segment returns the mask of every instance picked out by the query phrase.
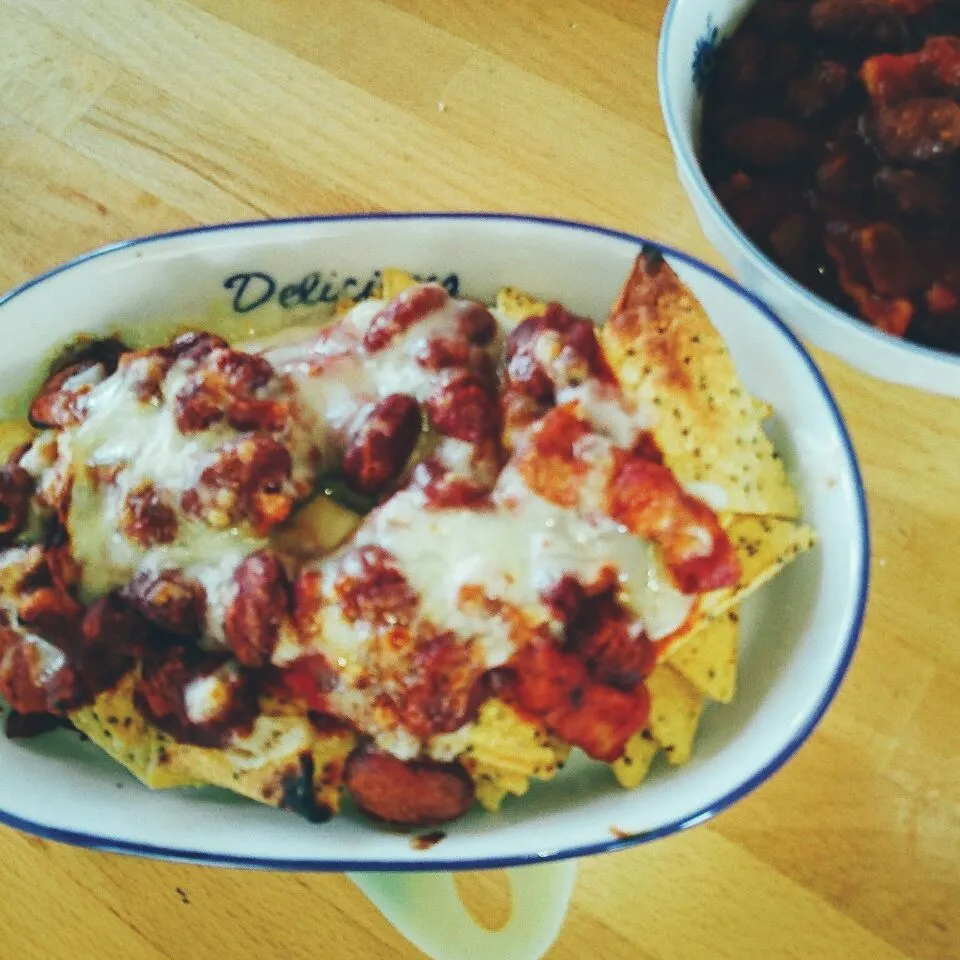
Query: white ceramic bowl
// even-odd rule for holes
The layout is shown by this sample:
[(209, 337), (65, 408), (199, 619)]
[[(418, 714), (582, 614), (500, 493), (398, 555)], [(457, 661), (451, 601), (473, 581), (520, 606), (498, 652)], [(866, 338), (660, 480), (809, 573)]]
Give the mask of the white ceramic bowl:
[(671, 0), (663, 21), (658, 52), (658, 82), (661, 106), (679, 177), (691, 201), (703, 231), (743, 284), (769, 304), (796, 333), (875, 377), (936, 393), (960, 397), (960, 357), (884, 334), (810, 292), (783, 271), (751, 242), (721, 206), (704, 177), (697, 158), (702, 100), (701, 89), (710, 70), (716, 46), (729, 36), (756, 0)]
[[(476, 811), (448, 828), (445, 839), (426, 850), (413, 850), (409, 837), (379, 829), (350, 811), (322, 826), (215, 791), (148, 792), (92, 746), (66, 731), (25, 743), (0, 739), (0, 820), (42, 836), (102, 849), (203, 862), (288, 869), (347, 870), (465, 869), (523, 864), (604, 851), (661, 837), (707, 819), (748, 793), (784, 763), (808, 736), (836, 692), (853, 652), (866, 602), (869, 551), (866, 506), (857, 464), (841, 416), (817, 369), (793, 335), (765, 307), (733, 282), (685, 255), (666, 249), (667, 258), (704, 304), (728, 343), (748, 388), (777, 407), (771, 430), (805, 505), (805, 519), (818, 530), (821, 542), (745, 606), (739, 693), (733, 705), (707, 707), (693, 761), (681, 768), (657, 767), (641, 790), (621, 790), (603, 766), (572, 762), (553, 783), (535, 785), (524, 799), (507, 802), (499, 816)], [(40, 357), (76, 332), (202, 315), (212, 306), (231, 310), (238, 287), (224, 283), (239, 274), (258, 274), (239, 304), (248, 306), (274, 285), (272, 302), (306, 276), (314, 300), (329, 280), (329, 295), (350, 279), (362, 284), (378, 266), (395, 265), (424, 274), (457, 275), (462, 291), (487, 299), (505, 282), (557, 300), (582, 313), (602, 320), (641, 243), (641, 238), (571, 223), (505, 216), (413, 214), (323, 218), (216, 227), (142, 239), (94, 252), (14, 290), (0, 302), (0, 328), (6, 333), (0, 368), (3, 391), (15, 391), (30, 379)], [(296, 291), (285, 295), (290, 322), (304, 322)]]

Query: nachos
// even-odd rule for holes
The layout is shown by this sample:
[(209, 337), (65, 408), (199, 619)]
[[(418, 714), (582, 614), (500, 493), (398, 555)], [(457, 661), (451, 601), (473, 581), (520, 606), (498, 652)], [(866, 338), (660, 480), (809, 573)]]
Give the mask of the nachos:
[(603, 328), (514, 288), (503, 288), (489, 307), (391, 269), (370, 299), (337, 303), (331, 322), (257, 343), (231, 344), (209, 331), (188, 332), (155, 349), (129, 350), (116, 338), (84, 343), (53, 371), (30, 406), (29, 423), (0, 426), (7, 463), (0, 473), (0, 693), (11, 709), (7, 731), (68, 721), (152, 788), (214, 784), (320, 821), (337, 812), (345, 791), (368, 817), (401, 827), (449, 822), (478, 802), (488, 810), (556, 775), (573, 749), (605, 764), (622, 786), (638, 786), (661, 751), (671, 765), (689, 760), (704, 703), (734, 697), (741, 602), (814, 542), (781, 461), (762, 427), (770, 407), (748, 393), (707, 314), (657, 252), (640, 254)]

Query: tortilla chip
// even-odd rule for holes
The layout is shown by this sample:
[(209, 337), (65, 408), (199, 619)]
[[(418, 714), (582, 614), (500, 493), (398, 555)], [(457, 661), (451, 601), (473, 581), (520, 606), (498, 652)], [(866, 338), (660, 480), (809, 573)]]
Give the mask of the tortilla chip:
[(469, 744), (459, 759), (474, 781), (476, 798), (487, 811), (497, 811), (507, 793), (522, 796), (528, 791), (531, 778), (550, 780), (557, 774), (569, 753), (569, 748), (549, 735), (544, 728), (522, 717), (511, 707), (500, 700), (492, 699), (484, 703), (470, 732)]
[(710, 622), (669, 655), (669, 664), (708, 698), (724, 703), (730, 703), (735, 693), (738, 657), (739, 631), (739, 610), (734, 607)]
[(70, 719), (76, 728), (148, 787), (156, 789), (199, 785), (198, 780), (185, 771), (173, 768), (170, 763), (171, 756), (178, 745), (169, 737), (145, 721), (134, 707), (133, 696), (138, 673), (134, 671), (124, 677), (114, 690), (100, 694), (92, 705), (70, 713)]
[(356, 306), (358, 300), (348, 297), (341, 297), (336, 302), (334, 306), (332, 315), (334, 319), (339, 319), (346, 314)]
[(740, 380), (724, 343), (703, 309), (657, 251), (645, 250), (638, 258), (600, 335), (603, 347), (626, 392), (645, 406), (659, 410), (660, 422), (653, 430), (666, 462), (684, 485), (707, 484), (722, 491), (726, 509), (734, 512), (796, 517), (799, 511), (797, 496), (787, 479), (784, 467), (760, 423), (766, 407), (750, 396)]
[(656, 755), (660, 749), (660, 745), (653, 737), (649, 730), (643, 730), (634, 735), (626, 744), (623, 755), (611, 764), (612, 771), (619, 784), (625, 788), (632, 789), (640, 785), (646, 777)]
[(707, 593), (698, 597), (693, 616), (674, 634), (658, 641), (657, 661), (671, 661), (678, 651), (713, 624), (722, 615), (736, 606), (773, 578), (784, 566), (815, 544), (815, 535), (810, 528), (792, 521), (773, 517), (720, 514), (720, 521), (735, 548), (741, 567), (741, 577), (734, 587)]
[(755, 416), (758, 420), (763, 421), (772, 417), (775, 411), (772, 405), (756, 397), (751, 397)]
[(37, 436), (37, 431), (25, 420), (0, 420), (0, 463), (5, 463), (17, 448), (32, 441)]
[(379, 297), (388, 302), (410, 287), (415, 286), (419, 281), (408, 272), (395, 268), (385, 268), (381, 273), (382, 278)]
[(815, 545), (816, 537), (812, 529), (789, 520), (767, 516), (740, 515), (732, 519), (725, 529), (736, 550), (741, 566), (741, 577), (736, 586), (702, 595), (702, 609), (708, 617), (715, 618), (756, 591), (799, 555)]
[(497, 293), (495, 307), (498, 313), (514, 324), (518, 324), (530, 316), (541, 316), (546, 310), (546, 303), (518, 289), (510, 287), (503, 287)]
[(646, 684), (651, 700), (650, 716), (648, 723), (650, 733), (663, 748), (670, 765), (679, 765), (689, 761), (693, 742), (703, 706), (703, 697), (697, 689), (668, 663), (660, 663), (646, 679)]
[(273, 547), (280, 553), (303, 562), (325, 555), (338, 547), (353, 533), (362, 521), (362, 516), (339, 503), (331, 497), (320, 495), (296, 511), (290, 519), (283, 524), (274, 538)]
[(171, 764), (173, 768), (200, 782), (226, 789), (264, 804), (277, 807), (291, 807), (313, 819), (324, 819), (338, 811), (343, 784), (343, 772), (346, 759), (356, 743), (355, 735), (345, 729), (335, 728), (326, 733), (318, 732), (307, 718), (295, 715), (271, 716), (260, 715), (248, 737), (234, 739), (226, 749), (212, 749), (177, 743), (172, 751)]

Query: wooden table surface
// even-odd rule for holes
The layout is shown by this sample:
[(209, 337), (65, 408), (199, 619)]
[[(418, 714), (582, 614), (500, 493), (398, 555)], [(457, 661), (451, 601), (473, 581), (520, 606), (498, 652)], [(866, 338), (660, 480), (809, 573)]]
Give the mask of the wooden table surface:
[[(340, 211), (455, 209), (517, 211), (582, 219), (659, 238), (717, 264), (676, 178), (656, 99), (655, 57), (663, 0), (0, 0), (0, 289), (90, 248), (129, 236), (217, 221)], [(566, 924), (549, 958), (728, 958), (960, 958), (960, 598), (960, 403), (875, 382), (825, 355), (816, 354), (848, 420), (865, 474), (875, 535), (872, 598), (858, 656), (832, 710), (791, 763), (753, 795), (708, 825), (655, 844), (583, 862)], [(200, 868), (91, 853), (0, 830), (0, 956), (14, 960), (214, 960), (418, 955), (342, 875), (282, 875)], [(463, 895), (491, 923), (507, 909), (501, 875), (466, 875)]]

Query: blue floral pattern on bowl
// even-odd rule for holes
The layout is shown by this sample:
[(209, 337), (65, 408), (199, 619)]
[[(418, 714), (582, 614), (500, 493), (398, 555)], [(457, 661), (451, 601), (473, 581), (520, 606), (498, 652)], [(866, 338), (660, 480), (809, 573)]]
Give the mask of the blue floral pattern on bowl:
[(714, 22), (712, 16), (708, 15), (704, 32), (696, 42), (691, 67), (693, 82), (698, 95), (702, 97), (707, 79), (715, 67), (717, 50), (722, 42), (719, 28)]

